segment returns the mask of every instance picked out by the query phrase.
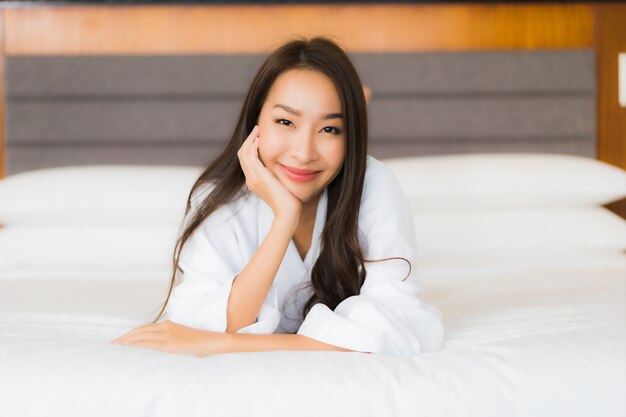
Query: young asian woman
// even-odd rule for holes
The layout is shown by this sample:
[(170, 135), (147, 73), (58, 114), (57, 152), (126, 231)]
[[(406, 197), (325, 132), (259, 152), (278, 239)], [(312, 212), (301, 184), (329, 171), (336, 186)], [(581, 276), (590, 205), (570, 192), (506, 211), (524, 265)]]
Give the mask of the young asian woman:
[[(422, 289), (412, 268), (416, 250), (410, 207), (399, 185), (385, 165), (367, 154), (368, 125), (365, 95), (358, 73), (342, 48), (327, 37), (291, 40), (274, 51), (260, 67), (246, 95), (234, 133), (222, 152), (197, 180), (189, 195), (183, 228), (174, 251), (172, 282), (168, 296), (156, 322), (139, 327), (116, 339), (115, 343), (201, 356), (219, 353), (276, 350), (326, 350), (403, 355), (439, 351), (445, 338), (441, 314), (435, 307), (421, 300)], [(168, 320), (156, 323), (166, 308)], [(179, 269), (183, 277), (176, 286)]]

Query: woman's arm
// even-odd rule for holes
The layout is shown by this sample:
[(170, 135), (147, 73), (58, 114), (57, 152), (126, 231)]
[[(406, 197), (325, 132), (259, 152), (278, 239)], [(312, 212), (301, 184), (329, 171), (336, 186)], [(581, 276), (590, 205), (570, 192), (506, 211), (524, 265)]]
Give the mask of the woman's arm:
[(256, 125), (237, 153), (249, 190), (257, 195), (270, 206), (274, 213), (275, 217), (269, 232), (251, 260), (233, 282), (227, 308), (227, 323), (226, 332), (235, 333), (240, 329), (254, 323), (275, 277), (286, 251), (300, 220), (301, 204), (298, 199), (289, 192), (260, 161), (258, 154), (258, 127)]
[(272, 224), (271, 228), (264, 240), (255, 254), (233, 283), (227, 306), (227, 323), (226, 332), (233, 333), (255, 322), (263, 302), (266, 297), (275, 277), (293, 234), (289, 225), (276, 218)]
[(129, 345), (174, 353), (182, 353), (202, 357), (214, 354), (237, 352), (269, 351), (282, 350), (329, 350), (349, 352), (351, 350), (324, 343), (302, 335), (294, 334), (248, 334), (215, 332), (202, 330), (178, 324), (168, 320), (161, 323), (141, 326), (116, 339), (111, 343), (123, 345)]
[(232, 334), (229, 351), (234, 352), (270, 351), (279, 350), (297, 350), (316, 351), (321, 350), (334, 351), (353, 352), (351, 350), (324, 343), (319, 341), (302, 335), (294, 334)]

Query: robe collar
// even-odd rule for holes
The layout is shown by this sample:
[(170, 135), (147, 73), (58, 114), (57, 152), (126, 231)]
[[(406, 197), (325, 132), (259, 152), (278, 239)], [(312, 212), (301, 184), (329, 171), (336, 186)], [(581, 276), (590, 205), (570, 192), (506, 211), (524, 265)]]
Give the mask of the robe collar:
[[(301, 258), (295, 245), (293, 238), (290, 242), (284, 257), (283, 262), (287, 261), (291, 264), (295, 265), (299, 264), (301, 268), (309, 272), (318, 256), (321, 249), (321, 235), (323, 231), (326, 220), (327, 208), (327, 189), (324, 189), (320, 196), (316, 210), (316, 214), (310, 247), (304, 259)], [(261, 199), (257, 197), (259, 206), (258, 240), (257, 247), (261, 244), (267, 235), (274, 219), (274, 214), (271, 208)]]

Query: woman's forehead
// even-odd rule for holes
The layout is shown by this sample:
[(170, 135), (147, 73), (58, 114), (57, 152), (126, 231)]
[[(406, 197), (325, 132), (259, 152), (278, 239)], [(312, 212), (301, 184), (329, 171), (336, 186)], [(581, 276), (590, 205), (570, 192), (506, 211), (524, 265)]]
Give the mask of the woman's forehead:
[(341, 114), (341, 102), (333, 81), (323, 73), (317, 71), (297, 69), (283, 72), (275, 81), (270, 89), (265, 105), (269, 105), (271, 109), (275, 108), (284, 110), (299, 116), (305, 114), (314, 115), (324, 118), (329, 115)]

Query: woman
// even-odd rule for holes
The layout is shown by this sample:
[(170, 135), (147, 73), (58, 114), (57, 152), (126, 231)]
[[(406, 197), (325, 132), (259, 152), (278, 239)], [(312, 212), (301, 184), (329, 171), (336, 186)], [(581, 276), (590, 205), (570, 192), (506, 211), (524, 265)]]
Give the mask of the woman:
[[(193, 186), (187, 204), (186, 221), (174, 253), (174, 273), (166, 304), (169, 321), (139, 327), (113, 342), (201, 356), (217, 353), (270, 350), (331, 350), (404, 355), (441, 350), (444, 334), (439, 311), (419, 299), (421, 291), (411, 270), (415, 249), (411, 214), (407, 202), (397, 182), (382, 163), (367, 155), (367, 111), (363, 87), (356, 71), (345, 52), (328, 38), (292, 40), (271, 54), (258, 71), (247, 94), (233, 136), (220, 156), (206, 169)], [(183, 272), (182, 282), (172, 291), (178, 268)]]

